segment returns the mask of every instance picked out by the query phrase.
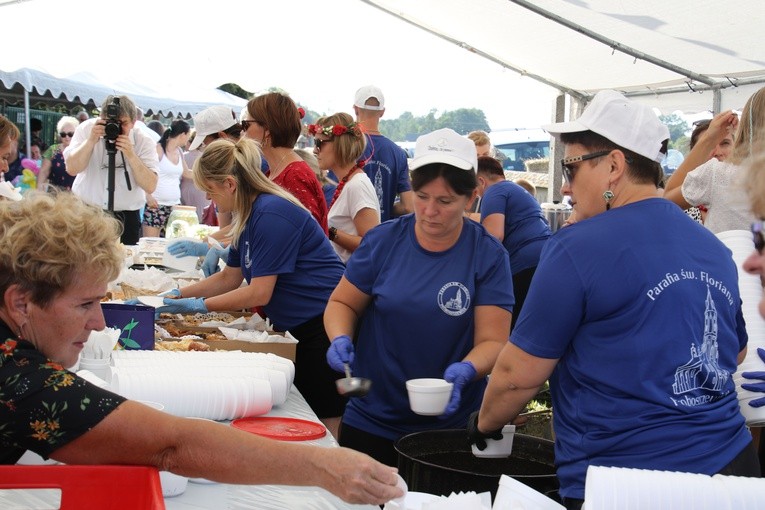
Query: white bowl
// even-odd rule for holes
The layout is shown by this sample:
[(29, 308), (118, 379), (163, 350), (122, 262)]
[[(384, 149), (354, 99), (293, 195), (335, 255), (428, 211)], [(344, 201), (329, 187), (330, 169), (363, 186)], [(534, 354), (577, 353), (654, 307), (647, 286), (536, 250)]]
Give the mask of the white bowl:
[(159, 472), (162, 489), (162, 493), (164, 497), (171, 497), (180, 495), (184, 493), (188, 484), (188, 478), (166, 471), (161, 471)]
[(443, 414), (448, 404), (452, 392), (453, 384), (448, 382), (443, 379), (429, 378), (406, 380), (406, 385), (410, 403), (410, 407), (416, 414), (428, 416), (435, 416)]
[(487, 447), (483, 450), (479, 450), (475, 444), (471, 445), (473, 456), (485, 458), (505, 458), (511, 456), (515, 430), (515, 425), (509, 424), (503, 427), (502, 432), (503, 438), (499, 440), (491, 439), (486, 439)]

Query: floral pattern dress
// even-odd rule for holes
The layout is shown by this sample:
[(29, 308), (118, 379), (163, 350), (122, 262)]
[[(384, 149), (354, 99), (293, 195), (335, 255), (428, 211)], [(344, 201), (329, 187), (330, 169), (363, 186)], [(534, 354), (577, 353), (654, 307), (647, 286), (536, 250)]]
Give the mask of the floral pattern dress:
[(0, 464), (15, 464), (26, 450), (32, 450), (47, 459), (51, 453), (93, 428), (126, 399), (94, 385), (63, 368), (60, 364), (48, 359), (29, 342), (16, 337), (5, 323), (0, 322)]
[(64, 147), (60, 144), (54, 144), (46, 150), (42, 158), (51, 160), (50, 173), (48, 179), (50, 184), (64, 190), (70, 190), (76, 176), (69, 175), (66, 171), (66, 166), (63, 154)]

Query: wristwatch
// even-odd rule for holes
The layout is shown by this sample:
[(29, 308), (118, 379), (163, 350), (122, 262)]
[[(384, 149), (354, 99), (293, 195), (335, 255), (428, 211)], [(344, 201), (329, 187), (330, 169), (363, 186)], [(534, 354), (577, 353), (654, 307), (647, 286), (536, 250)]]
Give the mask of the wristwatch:
[(334, 241), (337, 237), (337, 228), (333, 226), (334, 227), (329, 227), (328, 232), (329, 235), (328, 236), (330, 241)]

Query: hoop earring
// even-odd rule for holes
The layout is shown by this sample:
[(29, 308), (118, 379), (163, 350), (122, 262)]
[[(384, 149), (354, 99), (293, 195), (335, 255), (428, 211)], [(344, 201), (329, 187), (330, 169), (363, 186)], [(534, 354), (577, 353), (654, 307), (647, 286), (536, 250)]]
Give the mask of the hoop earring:
[(602, 195), (606, 203), (606, 210), (610, 210), (611, 206), (611, 201), (615, 196), (613, 192), (610, 189), (606, 191)]

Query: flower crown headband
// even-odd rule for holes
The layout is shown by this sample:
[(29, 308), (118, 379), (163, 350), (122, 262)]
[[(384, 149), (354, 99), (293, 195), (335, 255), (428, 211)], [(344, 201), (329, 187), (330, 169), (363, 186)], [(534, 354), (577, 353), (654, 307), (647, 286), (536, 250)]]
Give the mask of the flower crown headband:
[(334, 137), (343, 135), (344, 134), (350, 134), (356, 136), (361, 136), (361, 128), (359, 124), (354, 122), (347, 126), (341, 125), (320, 126), (316, 124), (310, 124), (308, 127), (308, 131), (312, 136), (320, 133), (326, 136)]

